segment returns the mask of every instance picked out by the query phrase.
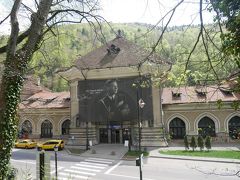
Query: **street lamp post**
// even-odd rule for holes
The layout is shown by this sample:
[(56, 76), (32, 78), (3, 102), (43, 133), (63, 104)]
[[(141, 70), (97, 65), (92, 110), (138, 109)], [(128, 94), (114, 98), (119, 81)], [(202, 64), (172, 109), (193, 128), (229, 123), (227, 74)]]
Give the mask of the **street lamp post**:
[(88, 120), (86, 123), (86, 150), (89, 150), (89, 139), (88, 135), (89, 131), (88, 133), (89, 128), (88, 125)]
[[(139, 116), (141, 115), (138, 115), (138, 118), (139, 118), (138, 121), (139, 135), (139, 152), (141, 152), (141, 135), (142, 131), (141, 133), (142, 129), (142, 117)], [(138, 114), (139, 114), (139, 108), (141, 109), (141, 113), (142, 111), (142, 110), (145, 105), (145, 103), (141, 97), (138, 102), (139, 107), (138, 107)], [(142, 113), (140, 114), (142, 115)]]
[(57, 176), (58, 178), (57, 171), (57, 157), (58, 147), (56, 146), (54, 147), (55, 157), (55, 176), (56, 180), (58, 179)]

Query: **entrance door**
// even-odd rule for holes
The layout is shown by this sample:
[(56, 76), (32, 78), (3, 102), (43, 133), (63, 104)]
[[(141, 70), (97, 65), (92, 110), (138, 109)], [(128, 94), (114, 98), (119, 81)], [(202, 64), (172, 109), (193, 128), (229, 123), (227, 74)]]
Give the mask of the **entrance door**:
[(120, 143), (120, 130), (116, 129), (111, 129), (111, 143), (115, 144)]
[(123, 128), (122, 135), (123, 133), (122, 137), (123, 141), (122, 141), (124, 144), (125, 140), (129, 140), (130, 142), (131, 138), (131, 129), (125, 128), (124, 130)]
[(100, 143), (108, 143), (108, 129), (103, 128), (99, 130), (100, 132)]

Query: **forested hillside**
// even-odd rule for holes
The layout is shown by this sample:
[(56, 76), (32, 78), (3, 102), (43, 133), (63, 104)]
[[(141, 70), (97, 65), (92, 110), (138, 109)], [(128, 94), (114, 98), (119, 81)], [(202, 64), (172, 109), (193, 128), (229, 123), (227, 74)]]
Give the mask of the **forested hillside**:
[[(154, 45), (162, 31), (161, 27), (151, 31), (153, 27), (149, 25), (135, 23), (137, 24), (113, 24), (111, 28), (107, 25), (103, 25), (101, 29), (95, 29), (87, 24), (59, 26), (53, 33), (49, 33), (42, 44), (38, 52), (36, 52), (29, 68), (29, 73), (39, 77), (44, 85), (55, 91), (62, 91), (68, 89), (68, 83), (63, 79), (58, 77), (55, 72), (59, 69), (72, 66), (77, 58), (82, 56), (106, 42), (115, 38), (116, 33), (119, 29), (123, 32), (123, 36), (127, 39), (151, 51)], [(210, 65), (203, 49), (203, 45), (200, 43), (192, 54), (191, 59), (188, 65), (188, 69), (184, 76), (183, 74), (188, 56), (192, 49), (196, 40), (199, 30), (199, 26), (179, 26), (177, 27), (170, 27), (164, 35), (162, 43), (156, 48), (156, 52), (164, 59), (172, 62), (173, 66), (172, 70), (168, 77), (170, 79), (166, 82), (165, 86), (192, 85), (207, 80), (207, 83), (214, 83), (216, 73), (221, 78), (225, 77), (235, 70), (234, 63), (222, 61), (217, 61), (213, 65), (216, 72), (211, 70)], [(209, 24), (209, 28), (216, 46), (220, 45), (220, 37), (216, 35)], [(208, 47), (211, 53), (210, 55), (217, 59), (213, 45), (209, 45)], [(1, 35), (0, 40), (0, 45), (3, 45), (7, 41), (7, 37)], [(5, 58), (0, 55), (0, 62)], [(54, 34), (59, 34), (59, 36), (55, 36)]]

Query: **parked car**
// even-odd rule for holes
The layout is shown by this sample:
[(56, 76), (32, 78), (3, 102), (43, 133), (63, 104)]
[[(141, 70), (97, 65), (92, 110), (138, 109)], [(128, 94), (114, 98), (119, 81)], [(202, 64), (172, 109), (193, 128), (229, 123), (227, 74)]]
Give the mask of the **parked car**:
[(55, 146), (59, 149), (57, 150), (62, 150), (64, 147), (64, 141), (62, 140), (49, 140), (45, 142), (40, 144), (37, 144), (37, 149), (40, 150), (53, 150)]
[(38, 145), (37, 144), (34, 140), (28, 139), (23, 139), (25, 140), (20, 140), (15, 143), (15, 147), (18, 148), (25, 148), (26, 149), (30, 148), (34, 148)]

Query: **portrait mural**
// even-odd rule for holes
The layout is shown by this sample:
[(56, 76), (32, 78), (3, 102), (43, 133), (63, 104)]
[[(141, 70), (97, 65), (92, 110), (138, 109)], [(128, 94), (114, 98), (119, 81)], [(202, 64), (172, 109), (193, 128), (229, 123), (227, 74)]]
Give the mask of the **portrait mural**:
[(79, 110), (79, 121), (100, 122), (128, 121), (134, 121), (138, 119), (138, 97), (143, 99), (146, 105), (141, 111), (141, 119), (151, 121), (153, 117), (152, 108), (152, 95), (150, 87), (144, 88), (140, 90), (133, 86), (136, 78), (130, 78), (113, 79), (99, 80), (89, 80), (79, 81), (78, 86)]

